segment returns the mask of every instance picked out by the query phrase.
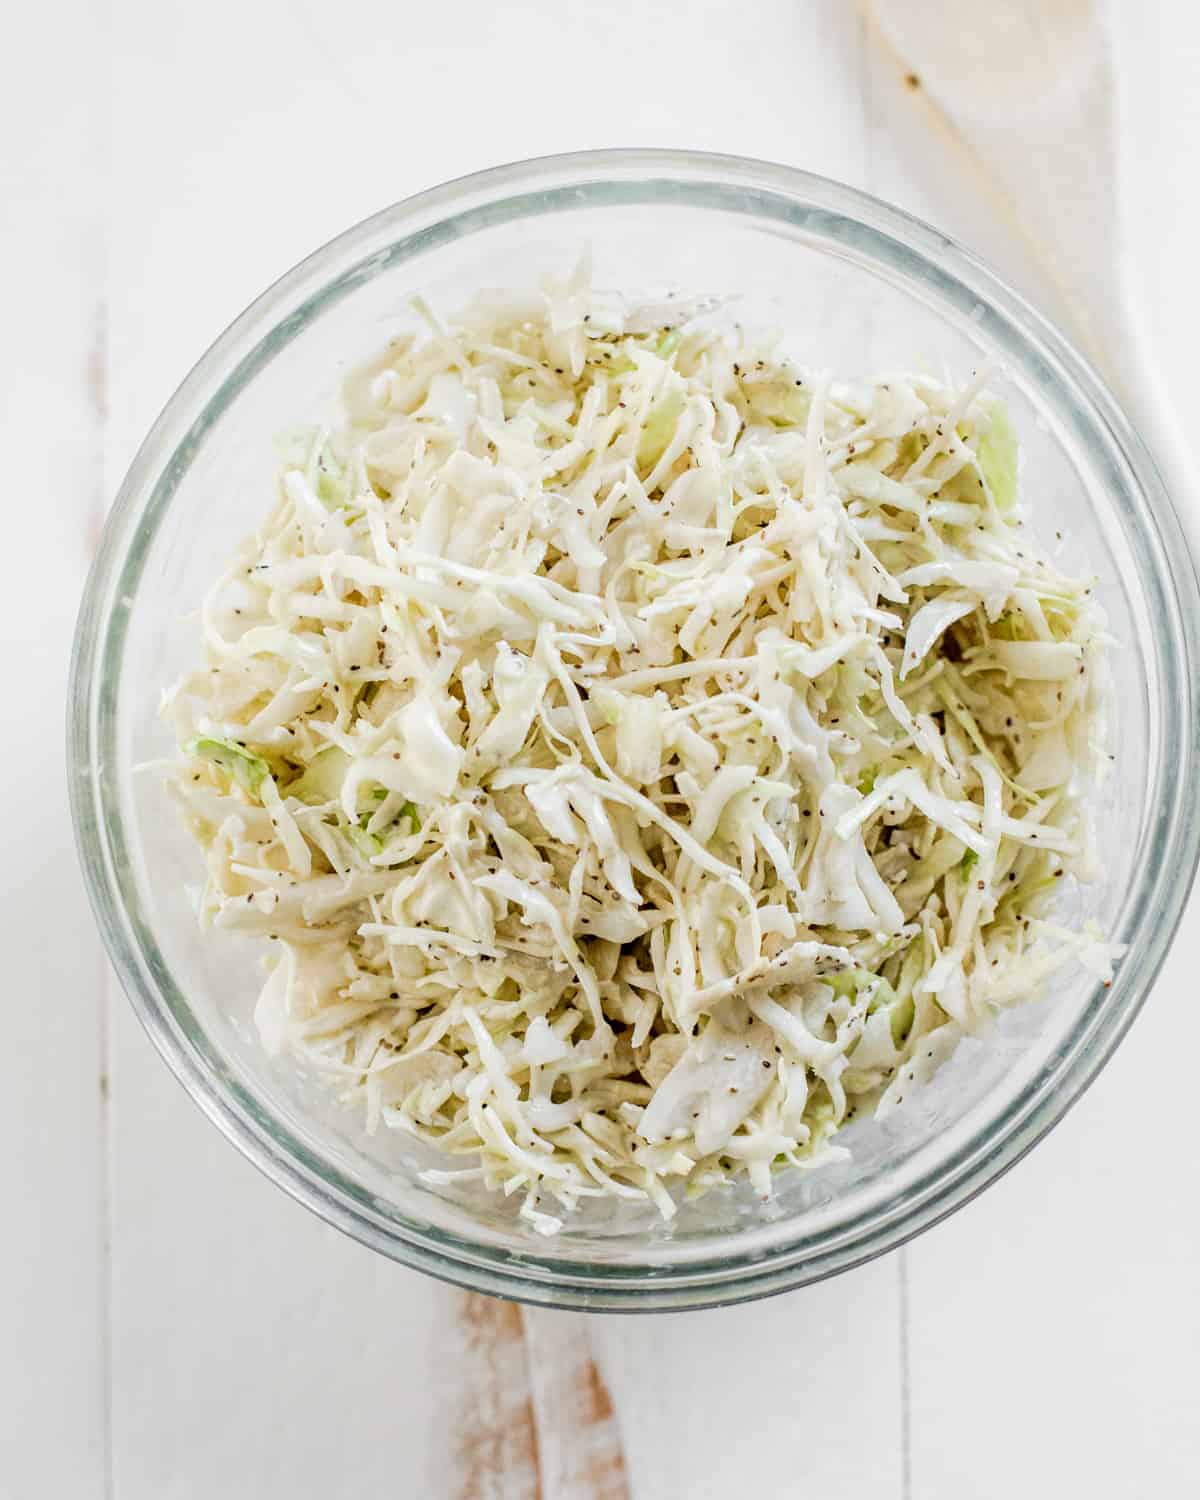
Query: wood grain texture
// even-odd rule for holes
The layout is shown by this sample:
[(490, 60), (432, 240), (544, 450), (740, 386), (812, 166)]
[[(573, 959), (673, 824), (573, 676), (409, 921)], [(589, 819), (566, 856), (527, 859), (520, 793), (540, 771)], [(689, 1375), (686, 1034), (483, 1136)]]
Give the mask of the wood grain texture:
[(456, 1353), (455, 1413), (449, 1429), (453, 1432), (454, 1460), (449, 1493), (453, 1500), (545, 1500), (522, 1311), (515, 1303), (464, 1292), (458, 1305), (457, 1328), (460, 1338)]
[(1060, 313), (1053, 281), (1041, 264), (1006, 201), (960, 139), (951, 132), (905, 59), (883, 43), (865, 19), (862, 82), (867, 121), (867, 184), (872, 191), (937, 226), (987, 260), (1016, 289), (1053, 317)]
[(630, 1500), (631, 1494), (620, 1425), (608, 1385), (596, 1361), (593, 1336), (594, 1321), (585, 1315), (526, 1308), (522, 1315), (536, 1422), (540, 1470), (545, 1500)]
[(453, 1451), (443, 1492), (452, 1500), (630, 1500), (621, 1436), (608, 1387), (595, 1362), (589, 1320), (580, 1315), (525, 1308), (509, 1302), (464, 1292), (456, 1302), (454, 1327), (442, 1363), (442, 1379), (452, 1395), (448, 1429), (453, 1435)]
[(1127, 338), (1115, 253), (1119, 223), (1115, 181), (1114, 120), (1110, 35), (1103, 18), (1103, 0), (1012, 0), (1000, 7), (987, 0), (960, 0), (956, 25), (948, 28), (941, 0), (863, 0), (875, 37), (892, 55), (914, 92), (930, 102), (929, 114), (947, 149), (968, 160), (991, 194), (1002, 216), (1018, 227), (1053, 286), (1056, 301), (1067, 313), (1075, 337), (1093, 357), (1110, 364), (1124, 354)]

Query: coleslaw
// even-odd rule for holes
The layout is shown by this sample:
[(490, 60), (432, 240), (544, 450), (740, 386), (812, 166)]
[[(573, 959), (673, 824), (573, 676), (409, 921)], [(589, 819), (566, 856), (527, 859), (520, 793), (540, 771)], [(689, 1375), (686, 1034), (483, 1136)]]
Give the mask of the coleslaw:
[(730, 328), (721, 307), (692, 298), (639, 304), (593, 290), (587, 267), (532, 291), (483, 293), (447, 328), (421, 303), (425, 333), (397, 338), (349, 377), (329, 426), (287, 440), (273, 508), (202, 606), (203, 663), (170, 692), (164, 709), (183, 749), (170, 785), (207, 857), (204, 920), (271, 940), (256, 1018), (265, 1047), (318, 1069), (378, 1126), (406, 1131), (461, 1160), (428, 1180), (474, 1179), (521, 1198), (524, 1217), (548, 1234), (586, 1197), (650, 1200), (669, 1218), (679, 1197), (745, 1176), (766, 1197), (777, 1170), (827, 1161), (846, 1122), (893, 1109), (999, 1008), (1035, 996), (1061, 964), (1077, 960), (1107, 981), (1116, 952), (1096, 931), (1050, 920), (1062, 881), (1097, 876), (1088, 809), (1107, 767), (1104, 620), (1089, 583), (1055, 567), (1023, 524), (1015, 430), (981, 370), (959, 386), (907, 371), (845, 380), (794, 365), (776, 333)]

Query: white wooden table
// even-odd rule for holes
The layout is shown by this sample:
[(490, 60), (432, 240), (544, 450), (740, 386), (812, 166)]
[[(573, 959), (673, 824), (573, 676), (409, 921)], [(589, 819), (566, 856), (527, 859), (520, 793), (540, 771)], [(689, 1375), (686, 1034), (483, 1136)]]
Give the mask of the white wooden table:
[[(66, 659), (79, 591), (105, 506), (138, 440), (172, 387), (225, 321), (281, 270), (348, 223), (416, 189), (499, 160), (610, 143), (697, 146), (787, 160), (889, 196), (965, 238), (1037, 295), (1037, 277), (1017, 239), (848, 4), (833, 0), (535, 3), (273, 0), (49, 0), (9, 20), (0, 103), (0, 433), (3, 456), (7, 683), (0, 737), (6, 851), (0, 917), (8, 960), (0, 1066), (0, 1496), (184, 1500), (383, 1496), (435, 1500), (695, 1500), (731, 1496), (956, 1500), (1200, 1493), (1200, 1193), (1192, 1077), (1200, 1044), (1193, 945), (1200, 935), (1196, 903), (1145, 1016), (1092, 1092), (1029, 1160), (956, 1217), (905, 1250), (833, 1282), (748, 1308), (656, 1319), (584, 1319), (473, 1299), (376, 1258), (297, 1208), (226, 1146), (168, 1076), (107, 973), (74, 865), (60, 747)], [(1152, 343), (1181, 403), (1194, 399), (1200, 26), (1190, 5), (1119, 7), (1128, 265)]]

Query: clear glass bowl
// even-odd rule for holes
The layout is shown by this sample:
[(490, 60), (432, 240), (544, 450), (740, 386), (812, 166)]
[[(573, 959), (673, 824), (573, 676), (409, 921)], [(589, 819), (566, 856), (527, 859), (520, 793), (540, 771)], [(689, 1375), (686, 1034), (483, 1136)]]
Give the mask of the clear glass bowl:
[[(1144, 447), (1093, 372), (1055, 330), (969, 255), (929, 227), (852, 189), (783, 167), (725, 157), (646, 150), (562, 156), (488, 171), (417, 196), (351, 229), (286, 275), (233, 323), (175, 393), (136, 457), (113, 508), (81, 611), (72, 680), (70, 758), (74, 815), (90, 893), (114, 965), (150, 1036), (197, 1104), (268, 1176), (329, 1221), (400, 1262), (484, 1291), (562, 1307), (664, 1309), (737, 1302), (825, 1277), (893, 1247), (957, 1207), (1013, 1163), (1066, 1111), (1108, 1058), (1144, 1000), (1178, 922), (1197, 858), (1197, 582), (1179, 526)], [(406, 323), (411, 293), (452, 310), (481, 285), (513, 285), (568, 268), (589, 245), (598, 283), (654, 294), (672, 289), (740, 294), (747, 320), (779, 324), (796, 359), (842, 372), (919, 365), (964, 376), (990, 355), (1023, 437), (1031, 522), (1045, 544), (1094, 570), (1115, 638), (1115, 771), (1099, 825), (1107, 879), (1071, 900), (1129, 949), (1109, 990), (1074, 972), (1043, 1000), (1007, 1014), (984, 1041), (965, 1043), (932, 1086), (887, 1122), (854, 1125), (851, 1162), (783, 1176), (769, 1209), (739, 1190), (711, 1194), (686, 1206), (670, 1227), (654, 1215), (598, 1206), (549, 1241), (530, 1232), (503, 1198), (422, 1187), (412, 1143), (386, 1130), (368, 1139), (357, 1117), (260, 1050), (249, 1019), (258, 976), (254, 945), (199, 933), (193, 904), (202, 866), (154, 775), (133, 768), (171, 751), (156, 712), (160, 690), (197, 657), (197, 626), (184, 617), (266, 504), (278, 433), (321, 414), (347, 362), (370, 352)]]

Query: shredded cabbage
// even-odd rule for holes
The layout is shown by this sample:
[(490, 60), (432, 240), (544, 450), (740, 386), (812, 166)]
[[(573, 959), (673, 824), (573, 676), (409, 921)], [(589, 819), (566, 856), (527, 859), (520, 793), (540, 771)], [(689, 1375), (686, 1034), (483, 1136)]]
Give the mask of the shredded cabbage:
[(275, 944), (256, 1017), (266, 1045), (317, 1066), (380, 1123), (438, 1145), (494, 1189), (522, 1194), (526, 1221), (546, 1233), (587, 1196), (648, 1199), (670, 1216), (677, 1197), (744, 1174), (764, 1196), (778, 1167), (817, 1163), (846, 1121), (893, 1105), (998, 1008), (1030, 997), (1072, 957), (1109, 978), (1114, 948), (1044, 920), (1065, 877), (1094, 877), (1087, 804), (1106, 767), (1103, 619), (1088, 582), (1062, 575), (1039, 551), (1019, 516), (1015, 433), (1002, 405), (979, 392), (904, 373), (844, 382), (792, 365), (771, 335), (729, 329), (700, 302), (634, 306), (592, 290), (586, 269), (534, 292), (482, 294), (448, 330), (398, 339), (348, 378), (335, 420), (285, 447), (274, 508), (205, 600), (203, 665), (174, 688), (165, 706), (183, 750), (172, 785), (208, 858), (205, 917)]

